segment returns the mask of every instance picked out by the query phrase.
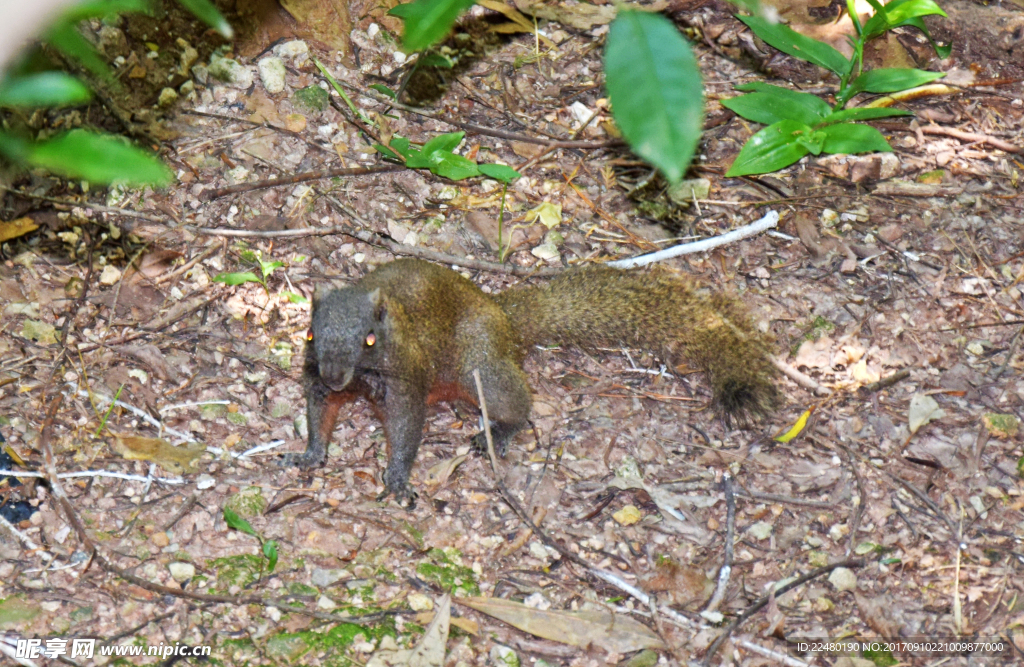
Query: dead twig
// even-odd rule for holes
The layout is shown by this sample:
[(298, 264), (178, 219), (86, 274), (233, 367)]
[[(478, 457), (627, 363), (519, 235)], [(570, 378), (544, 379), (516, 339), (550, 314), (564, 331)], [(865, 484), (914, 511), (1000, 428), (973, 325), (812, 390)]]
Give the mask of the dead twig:
[(465, 130), (470, 133), (513, 141), (542, 145), (552, 148), (591, 149), (598, 149), (626, 145), (622, 139), (613, 139), (601, 141), (590, 141), (546, 139), (469, 123), (397, 102), (371, 90), (352, 88), (361, 95), (373, 98), (377, 101), (398, 109), (424, 117), (433, 119)]
[(338, 177), (370, 175), (403, 171), (407, 169), (404, 165), (389, 165), (374, 167), (342, 168), (305, 172), (286, 177), (267, 179), (250, 183), (243, 183), (210, 190), (204, 190), (199, 197), (203, 201), (210, 201), (228, 195), (281, 186), (292, 185), (308, 181), (319, 180)]
[(818, 383), (810, 377), (778, 359), (773, 358), (772, 361), (778, 370), (802, 387), (817, 395), (824, 396), (830, 396), (832, 392)]
[(768, 604), (773, 598), (777, 598), (787, 592), (810, 581), (841, 567), (852, 569), (862, 567), (866, 564), (863, 559), (846, 559), (842, 561), (818, 568), (789, 582), (768, 593), (741, 613), (716, 639), (707, 650), (703, 662), (704, 667), (709, 666), (711, 660), (731, 634), (744, 622)]
[(903, 369), (877, 381), (861, 387), (860, 390), (866, 393), (873, 393), (892, 386), (910, 376), (910, 369)]
[(984, 134), (969, 132), (965, 131), (933, 124), (920, 127), (921, 132), (925, 134), (945, 136), (971, 142), (980, 143), (985, 143), (995, 148), (1012, 153), (1021, 153), (1024, 149), (1021, 147)]
[(74, 201), (33, 194), (28, 192), (0, 185), (0, 190), (8, 192), (17, 196), (56, 204), (69, 207), (77, 207), (132, 218), (140, 219), (162, 225), (166, 225), (169, 221), (177, 224), (177, 221), (167, 217), (159, 217), (137, 212), (122, 208), (103, 205), (98, 203), (85, 201)]
[(284, 230), (255, 231), (236, 229), (210, 228), (192, 228), (197, 233), (215, 236), (234, 237), (278, 238), (296, 238), (309, 236), (344, 235), (374, 246), (384, 247), (397, 255), (413, 256), (445, 264), (460, 266), (471, 269), (529, 277), (535, 276), (540, 277), (556, 275), (563, 272), (563, 268), (551, 267), (531, 268), (461, 257), (417, 246), (404, 245), (380, 234), (343, 225), (336, 225), (331, 227)]
[(731, 574), (733, 555), (733, 544), (735, 537), (735, 524), (736, 504), (732, 486), (732, 479), (730, 473), (724, 473), (723, 478), (723, 487), (727, 508), (727, 519), (723, 558), (723, 564), (719, 571), (717, 584), (713, 596), (705, 608), (705, 612), (712, 612), (717, 610), (724, 598)]

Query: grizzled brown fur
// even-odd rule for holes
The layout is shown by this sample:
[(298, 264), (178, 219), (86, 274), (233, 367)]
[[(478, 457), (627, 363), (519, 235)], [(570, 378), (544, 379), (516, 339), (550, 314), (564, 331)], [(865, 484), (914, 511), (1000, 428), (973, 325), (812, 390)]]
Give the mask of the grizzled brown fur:
[(473, 371), (479, 369), (497, 451), (503, 454), (514, 434), (528, 424), (531, 394), (521, 362), (533, 345), (552, 344), (585, 348), (622, 346), (649, 349), (673, 365), (685, 362), (708, 374), (716, 410), (726, 418), (767, 415), (778, 403), (770, 338), (756, 330), (739, 301), (722, 294), (702, 295), (688, 281), (663, 271), (630, 272), (597, 266), (575, 269), (537, 286), (518, 286), (491, 297), (457, 272), (418, 259), (400, 259), (379, 267), (350, 287), (319, 290), (313, 300), (311, 335), (304, 368), (310, 441), (304, 454), (288, 456), (286, 463), (306, 468), (322, 464), (340, 406), (358, 395), (369, 399), (380, 414), (390, 447), (384, 492), (410, 502), (415, 496), (407, 483), (422, 436), (428, 403), (456, 400), (478, 403)]

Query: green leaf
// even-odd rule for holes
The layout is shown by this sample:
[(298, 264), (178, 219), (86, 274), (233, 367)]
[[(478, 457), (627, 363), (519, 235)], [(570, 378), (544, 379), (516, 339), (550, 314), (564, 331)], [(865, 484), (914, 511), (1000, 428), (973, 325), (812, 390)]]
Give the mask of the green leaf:
[(65, 55), (78, 62), (95, 75), (107, 82), (114, 81), (114, 77), (106, 63), (93, 47), (78, 31), (73, 23), (60, 22), (52, 26), (43, 39)]
[(106, 184), (117, 181), (136, 186), (141, 185), (164, 186), (171, 182), (174, 174), (153, 154), (136, 147), (115, 136), (94, 133), (83, 130), (74, 130), (49, 140), (31, 145), (28, 155), (28, 162), (65, 177), (85, 179), (93, 183)]
[(926, 26), (921, 18), (913, 18), (905, 21), (900, 25), (908, 25), (918, 28), (926, 37), (938, 56), (943, 59), (949, 57), (952, 47), (951, 43), (944, 46), (940, 46), (931, 35)]
[(382, 84), (371, 84), (369, 88), (387, 96), (393, 99), (397, 99), (397, 95), (395, 91), (388, 87)]
[(259, 537), (258, 535), (247, 520), (239, 516), (236, 512), (226, 506), (223, 510), (223, 517), (228, 527), (250, 535), (255, 537)]
[(293, 292), (289, 291), (283, 291), (282, 294), (288, 299), (290, 303), (299, 304), (305, 304), (309, 303), (309, 299), (303, 296)]
[(849, 71), (850, 63), (842, 54), (829, 45), (805, 36), (784, 25), (771, 22), (759, 16), (736, 16), (739, 20), (746, 24), (756, 35), (773, 47), (792, 56), (820, 66), (831, 71), (840, 77)]
[(68, 106), (89, 101), (91, 94), (88, 88), (77, 79), (61, 72), (48, 71), (19, 77), (10, 77), (0, 82), (0, 107), (53, 107)]
[(893, 28), (903, 26), (910, 26), (918, 28), (925, 35), (940, 58), (947, 58), (951, 51), (951, 44), (944, 47), (938, 45), (932, 37), (921, 17), (931, 15), (948, 16), (933, 0), (896, 0), (885, 7), (877, 6), (875, 14), (864, 24), (864, 40), (880, 35)]
[(801, 134), (796, 136), (796, 140), (811, 153), (816, 156), (822, 152), (824, 143), (827, 137), (826, 133), (820, 130), (816, 130), (806, 134)]
[(821, 151), (831, 154), (839, 153), (846, 154), (853, 154), (869, 152), (891, 152), (892, 149), (882, 134), (876, 129), (868, 125), (852, 123), (841, 123), (824, 127), (819, 130), (827, 135)]
[(74, 3), (59, 16), (58, 21), (74, 24), (87, 19), (98, 18), (111, 19), (122, 13), (142, 13), (147, 15), (152, 13), (152, 7), (149, 0), (88, 0)]
[(864, 32), (866, 39), (882, 34), (892, 28), (910, 24), (910, 20), (930, 15), (939, 15), (944, 17), (948, 15), (932, 0), (895, 0), (880, 9), (876, 8), (876, 12), (864, 25)]
[(430, 171), (440, 176), (454, 180), (461, 180), (472, 177), (477, 176), (481, 174), (477, 164), (473, 161), (463, 156), (451, 153), (436, 153), (431, 156), (431, 162)]
[(233, 29), (216, 7), (208, 0), (178, 0), (178, 2), (197, 18), (217, 32), (226, 39), (232, 39), (233, 35)]
[(931, 15), (948, 16), (934, 0), (895, 0), (887, 5), (884, 5), (886, 17), (892, 26), (902, 25), (907, 19)]
[(252, 272), (239, 272), (235, 273), (222, 273), (213, 278), (213, 282), (220, 282), (230, 286), (235, 286), (251, 282), (254, 282), (262, 284), (262, 280)]
[(786, 119), (797, 120), (808, 125), (818, 124), (831, 113), (831, 107), (815, 95), (794, 91), (779, 87), (763, 84), (763, 88), (757, 92), (720, 101), (722, 105), (732, 110), (744, 118), (767, 125)]
[(691, 160), (702, 130), (703, 120), (703, 94), (700, 73), (690, 46), (672, 23), (660, 15), (637, 10), (620, 10), (611, 25), (605, 50), (606, 88), (611, 102), (615, 121), (635, 153), (658, 168), (672, 184), (681, 180)]
[(397, 153), (393, 151), (389, 148), (380, 144), (373, 144), (373, 148), (386, 158), (395, 160), (402, 161), (400, 157)]
[[(847, 10), (848, 15), (852, 19), (857, 35), (861, 34), (863, 28), (856, 9), (856, 0), (846, 0)], [(877, 0), (868, 0), (873, 1), (877, 2)]]
[(49, 43), (66, 55), (77, 61), (97, 76), (109, 82), (114, 80), (113, 76), (104, 60), (95, 49), (77, 30), (76, 25), (83, 20), (97, 18), (110, 19), (122, 13), (134, 12), (150, 14), (152, 9), (148, 0), (89, 0), (73, 4), (58, 17), (42, 39)]
[(459, 15), (474, 4), (474, 0), (415, 0), (414, 2), (398, 5), (391, 9), (387, 14), (400, 17), (404, 24), (404, 32), (402, 42), (404, 50), (410, 53), (423, 50), (442, 39), (448, 34)]
[(430, 157), (435, 154), (443, 152), (451, 153), (462, 141), (466, 132), (455, 132), (434, 136), (424, 144), (420, 152), (426, 157)]
[(412, 151), (409, 139), (401, 136), (394, 135), (390, 143), (390, 147), (399, 153), (405, 158), (408, 158)]
[(493, 164), (479, 164), (478, 169), (484, 175), (500, 182), (508, 184), (521, 177), (521, 174), (514, 169), (505, 165)]
[(260, 259), (260, 264), (261, 272), (265, 278), (266, 278), (277, 269), (282, 267), (286, 264), (282, 261), (278, 261), (266, 262)]
[(267, 566), (268, 572), (273, 572), (278, 561), (278, 545), (276, 541), (272, 540), (268, 540), (262, 544), (262, 550), (264, 555), (268, 560), (268, 564)]
[(791, 120), (783, 120), (764, 128), (750, 138), (744, 146), (726, 174), (729, 177), (772, 172), (785, 167), (797, 161), (809, 152), (805, 146), (799, 143), (798, 138), (802, 135), (811, 133), (812, 129), (807, 125)]
[(451, 58), (445, 55), (436, 53), (430, 53), (422, 56), (416, 63), (421, 67), (432, 67), (444, 69), (454, 69), (454, 63)]
[(860, 92), (881, 93), (887, 93), (905, 90), (916, 87), (945, 76), (942, 72), (931, 72), (917, 69), (903, 68), (880, 68), (867, 71), (863, 73), (851, 82), (847, 89), (839, 99), (841, 103), (851, 98)]
[(861, 107), (841, 110), (833, 113), (824, 119), (823, 124), (832, 124), (840, 122), (855, 120), (869, 120), (879, 118), (898, 116), (909, 116), (914, 114), (907, 110), (888, 108)]

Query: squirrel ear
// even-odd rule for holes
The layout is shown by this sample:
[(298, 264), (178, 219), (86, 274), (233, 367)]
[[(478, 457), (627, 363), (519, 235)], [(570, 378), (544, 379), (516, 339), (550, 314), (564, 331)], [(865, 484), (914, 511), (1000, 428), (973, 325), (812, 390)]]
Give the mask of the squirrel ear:
[(374, 309), (375, 318), (379, 321), (383, 321), (387, 311), (386, 303), (382, 297), (380, 288), (377, 288), (367, 294), (368, 300)]

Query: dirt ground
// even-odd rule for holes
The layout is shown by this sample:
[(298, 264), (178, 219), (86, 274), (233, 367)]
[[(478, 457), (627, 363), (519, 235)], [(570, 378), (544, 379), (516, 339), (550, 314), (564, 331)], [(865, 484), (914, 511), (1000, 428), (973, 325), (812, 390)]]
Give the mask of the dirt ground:
[[(1024, 658), (1024, 461), (1021, 333), (1024, 329), (1024, 162), (1024, 13), (1017, 3), (943, 2), (951, 19), (928, 21), (938, 39), (953, 41), (953, 56), (938, 62), (913, 31), (901, 32), (871, 57), (946, 71), (960, 92), (909, 101), (917, 119), (879, 122), (895, 151), (889, 156), (809, 158), (779, 173), (736, 180), (722, 175), (754, 128), (719, 105), (740, 81), (767, 80), (825, 94), (835, 82), (754, 40), (718, 1), (669, 3), (667, 12), (694, 41), (708, 95), (706, 131), (689, 177), (708, 181), (707, 195), (675, 198), (649, 168), (611, 139), (599, 57), (605, 28), (541, 22), (551, 50), (529, 34), (494, 36), (485, 29), (504, 20), (477, 7), (451, 43), (455, 69), (417, 73), (407, 89), (426, 114), (391, 104), (367, 85), (400, 86), (408, 70), (379, 11), (353, 11), (352, 66), (310, 44), (377, 129), (354, 117), (337, 96), (320, 110), (295, 94), (321, 81), (312, 62), (289, 59), (284, 92), (268, 94), (250, 58), (255, 83), (241, 88), (196, 75), (193, 89), (167, 111), (161, 153), (178, 175), (168, 190), (99, 192), (37, 174), (7, 178), (0, 219), (31, 217), (40, 231), (4, 243), (0, 277), (0, 428), (8, 447), (0, 468), (63, 476), (58, 487), (31, 475), (0, 483), (0, 501), (18, 536), (0, 526), (0, 636), (18, 638), (94, 638), (101, 645), (210, 645), (210, 657), (76, 658), (71, 663), (387, 665), (388, 650), (438, 642), (428, 629), (444, 593), (454, 594), (445, 664), (700, 664), (723, 628), (740, 621), (708, 662), (714, 665), (1004, 665)], [(371, 133), (419, 140), (460, 129), (442, 119), (472, 124), (462, 151), (484, 162), (502, 161), (524, 173), (508, 190), (505, 221), (517, 225), (509, 267), (542, 267), (627, 257), (688, 239), (715, 236), (777, 210), (779, 230), (665, 264), (739, 297), (776, 340), (785, 405), (752, 429), (730, 430), (706, 408), (710, 396), (700, 374), (665, 367), (644, 350), (536, 350), (525, 365), (534, 392), (533, 429), (520, 435), (495, 477), (488, 460), (469, 451), (478, 416), (443, 405), (432, 411), (412, 479), (421, 496), (413, 511), (376, 499), (387, 451), (380, 423), (366, 403), (345, 408), (323, 469), (297, 474), (276, 464), (282, 452), (302, 451), (307, 433), (300, 373), (311, 294), (318, 283), (351, 281), (399, 255), (439, 256), (490, 292), (522, 280), (507, 270), (493, 270), (501, 188), (493, 180), (453, 182), (411, 169), (254, 188), (256, 182), (310, 172), (381, 165)], [(871, 653), (811, 650), (820, 642), (867, 638), (995, 642), (1002, 650), (969, 656), (947, 646)], [(255, 270), (245, 252), (283, 263), (260, 282), (224, 286), (215, 275)], [(556, 235), (523, 217), (545, 201), (562, 207)], [(464, 604), (466, 595), (525, 602), (506, 615)], [(252, 534), (227, 526), (225, 508), (246, 520)], [(549, 142), (573, 138), (588, 145), (555, 149)], [(721, 578), (724, 598), (707, 607)]]

